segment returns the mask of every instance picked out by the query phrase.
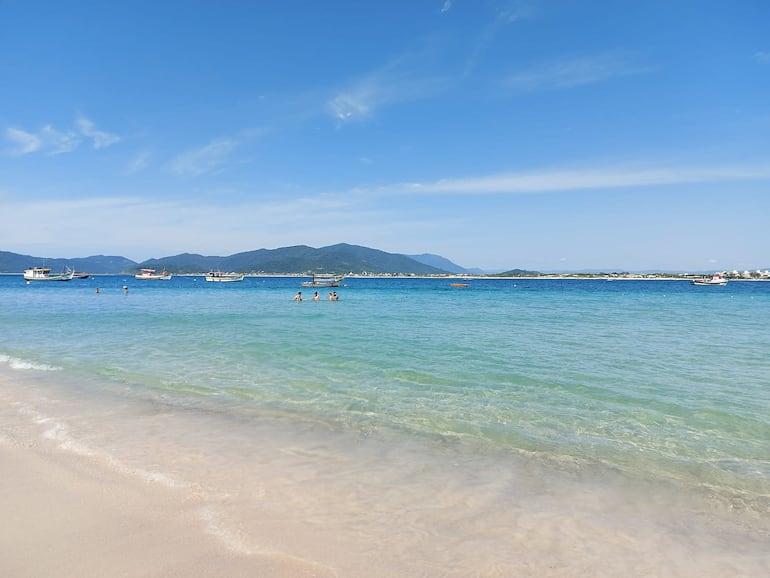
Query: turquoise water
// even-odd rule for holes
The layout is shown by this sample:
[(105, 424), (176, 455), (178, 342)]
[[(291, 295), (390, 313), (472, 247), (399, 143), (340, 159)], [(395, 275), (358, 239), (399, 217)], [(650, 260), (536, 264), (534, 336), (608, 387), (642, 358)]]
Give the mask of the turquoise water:
[(291, 301), (300, 286), (299, 278), (246, 278), (242, 283), (216, 284), (192, 277), (176, 277), (168, 282), (137, 281), (129, 277), (100, 277), (63, 283), (26, 285), (19, 276), (0, 276), (0, 368), (72, 385), (80, 396), (120, 395), (122, 399), (161, 400), (165, 407), (213, 413), (220, 420), (210, 436), (223, 435), (221, 427), (256, 415), (290, 424), (308, 424), (355, 440), (375, 436), (397, 445), (452, 448), (453, 465), (469, 464), (482, 455), (498, 465), (509, 459), (529, 459), (579, 477), (610, 471), (633, 485), (662, 484), (745, 516), (765, 532), (770, 492), (770, 282), (732, 282), (724, 287), (695, 287), (684, 281), (525, 280), (497, 279), (472, 280), (468, 288), (452, 288), (446, 279), (346, 279), (338, 302), (320, 301)]

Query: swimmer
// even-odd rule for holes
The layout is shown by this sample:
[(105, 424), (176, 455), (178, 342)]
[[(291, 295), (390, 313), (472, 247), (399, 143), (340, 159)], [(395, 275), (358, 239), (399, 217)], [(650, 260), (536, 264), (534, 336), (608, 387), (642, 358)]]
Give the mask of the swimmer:
[(300, 290), (294, 298), (294, 301), (302, 301), (302, 294)]
[(317, 291), (315, 292), (314, 293), (313, 300), (315, 301), (319, 301), (320, 299), (320, 297)]

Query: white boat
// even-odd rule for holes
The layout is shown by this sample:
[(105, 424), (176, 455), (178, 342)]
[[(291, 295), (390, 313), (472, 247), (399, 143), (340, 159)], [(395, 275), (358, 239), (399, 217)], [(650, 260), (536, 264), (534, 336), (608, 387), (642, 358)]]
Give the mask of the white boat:
[(300, 284), (304, 287), (340, 287), (340, 282), (344, 279), (344, 275), (328, 274), (312, 274), (312, 281), (305, 281)]
[(230, 273), (219, 271), (211, 271), (206, 274), (205, 280), (208, 282), (238, 282), (244, 280), (244, 274), (240, 273), (230, 272)]
[(692, 285), (712, 285), (723, 286), (727, 284), (728, 280), (720, 274), (714, 274), (711, 278), (701, 279), (696, 279), (692, 281)]
[(141, 269), (139, 273), (135, 275), (135, 278), (141, 280), (170, 280), (173, 276), (164, 269), (161, 273), (157, 273), (155, 269)]
[(35, 267), (25, 270), (23, 275), (25, 280), (32, 281), (70, 281), (74, 275), (74, 271), (69, 269), (65, 270), (65, 272), (60, 274), (51, 274), (51, 269), (46, 267)]

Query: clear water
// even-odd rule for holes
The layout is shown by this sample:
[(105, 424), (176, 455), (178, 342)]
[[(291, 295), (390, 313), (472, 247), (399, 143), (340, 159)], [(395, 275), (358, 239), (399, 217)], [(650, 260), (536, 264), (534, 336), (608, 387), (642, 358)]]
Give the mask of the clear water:
[[(562, 541), (585, 544), (585, 535), (625, 532), (630, 521), (645, 528), (632, 553), (610, 540), (615, 559), (605, 572), (650, 570), (648, 550), (669, 552), (659, 563), (672, 570), (658, 575), (690, 575), (689, 557), (702, 548), (718, 551), (726, 566), (704, 564), (705, 571), (751, 572), (767, 568), (770, 491), (770, 282), (732, 282), (724, 287), (695, 287), (684, 281), (524, 280), (496, 279), (472, 280), (468, 288), (453, 288), (447, 279), (346, 279), (338, 302), (320, 301), (291, 301), (300, 284), (299, 278), (246, 278), (242, 283), (214, 284), (195, 277), (175, 277), (170, 281), (137, 281), (129, 277), (98, 277), (66, 283), (26, 283), (18, 276), (0, 276), (0, 371), (40, 388), (36, 412), (53, 399), (58, 405), (45, 408), (83, 446), (131, 466), (132, 471), (162, 470), (164, 477), (202, 480), (205, 476), (191, 466), (179, 467), (180, 455), (197, 455), (221, 473), (204, 482), (221, 490), (236, 478), (249, 481), (255, 459), (290, 486), (298, 485), (315, 497), (301, 504), (307, 524), (317, 503), (346, 503), (351, 510), (338, 524), (360, 537), (393, 523), (392, 514), (408, 505), (437, 499), (448, 485), (447, 507), (398, 520), (398, 528), (411, 540), (393, 541), (404, 567), (385, 567), (409, 575), (435, 575), (429, 568), (457, 568), (457, 575), (507, 575), (519, 567), (499, 549), (513, 530), (531, 523), (546, 545), (568, 520), (591, 520)], [(529, 567), (556, 575), (604, 575), (595, 561), (613, 559), (599, 546), (588, 554), (554, 553), (552, 542)], [(447, 546), (458, 522), (447, 511), (493, 520), (507, 510), (496, 532), (466, 519), (457, 545)], [(416, 537), (444, 550), (433, 559), (421, 549), (410, 554)], [(358, 552), (340, 574), (355, 575), (357, 564), (371, 564), (371, 556)], [(318, 561), (332, 555), (327, 543), (325, 552), (304, 551), (303, 557)], [(412, 556), (434, 566), (414, 568), (402, 561)], [(104, 409), (86, 415), (73, 409), (90, 403)], [(328, 524), (329, 511), (316, 511), (318, 524)], [(672, 545), (672, 535), (688, 536), (686, 544)], [(220, 503), (217, 516), (236, 516)], [(258, 502), (241, 503), (239, 517)], [(376, 514), (383, 508), (392, 515), (387, 523)], [(137, 422), (152, 421), (148, 429), (132, 427)]]

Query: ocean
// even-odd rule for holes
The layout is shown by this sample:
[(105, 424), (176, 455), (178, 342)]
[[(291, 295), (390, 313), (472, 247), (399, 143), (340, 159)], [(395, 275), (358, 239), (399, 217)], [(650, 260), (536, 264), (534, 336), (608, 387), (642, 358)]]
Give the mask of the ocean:
[[(341, 300), (331, 303), (324, 288), (317, 303), (297, 277), (248, 277), (240, 283), (206, 283), (202, 277), (175, 276), (171, 281), (139, 281), (129, 276), (99, 276), (62, 283), (25, 283), (21, 276), (0, 275), (0, 442), (20, 439), (87, 456), (128, 476), (169, 487), (199, 501), (200, 525), (237, 554), (301, 560), (317, 576), (749, 576), (770, 575), (770, 282), (732, 281), (725, 287), (699, 287), (680, 280), (474, 279), (457, 288), (446, 278), (348, 278), (337, 291)], [(292, 301), (300, 289), (306, 299)]]

